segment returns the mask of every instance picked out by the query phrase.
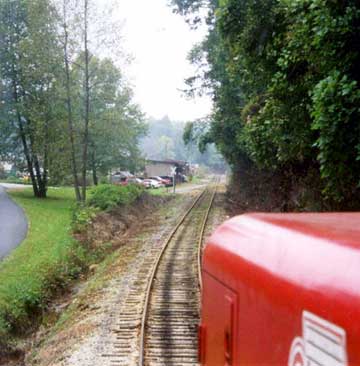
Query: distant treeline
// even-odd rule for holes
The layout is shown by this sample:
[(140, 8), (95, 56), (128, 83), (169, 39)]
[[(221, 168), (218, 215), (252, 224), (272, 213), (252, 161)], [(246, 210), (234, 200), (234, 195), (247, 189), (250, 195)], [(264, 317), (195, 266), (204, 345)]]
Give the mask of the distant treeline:
[(179, 121), (172, 121), (166, 116), (161, 119), (150, 119), (147, 121), (148, 131), (147, 136), (141, 139), (141, 143), (140, 145), (143, 155), (147, 158), (164, 160), (162, 159), (173, 159), (187, 161), (192, 163), (204, 165), (216, 171), (225, 171), (226, 167), (226, 164), (222, 157), (217, 151), (214, 144), (207, 146), (207, 149), (202, 154), (198, 149), (195, 143), (185, 145), (183, 137), (185, 131), (186, 123)]
[[(200, 144), (214, 142), (236, 173), (254, 177), (251, 183), (256, 185), (256, 177), (268, 180), (272, 177), (282, 178), (279, 192), (288, 195), (291, 190), (299, 190), (289, 208), (342, 209), (355, 209), (360, 207), (360, 88), (360, 2), (355, 0), (210, 0), (173, 0), (173, 6), (194, 27), (204, 21), (208, 26), (208, 33), (204, 40), (193, 49), (190, 55), (191, 62), (199, 66), (200, 74), (188, 79), (189, 93), (208, 92), (213, 96), (214, 106), (208, 129), (199, 136)], [(300, 201), (312, 192), (318, 203), (316, 207)], [(190, 132), (196, 135), (198, 124), (191, 125)]]

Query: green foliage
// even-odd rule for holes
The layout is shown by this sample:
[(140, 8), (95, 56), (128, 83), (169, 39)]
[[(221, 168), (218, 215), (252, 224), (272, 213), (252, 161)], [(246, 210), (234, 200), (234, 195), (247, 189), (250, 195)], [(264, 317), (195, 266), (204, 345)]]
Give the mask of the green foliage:
[(355, 80), (351, 80), (347, 75), (343, 75), (339, 72), (335, 71), (328, 77), (317, 84), (313, 94), (313, 109), (312, 114), (314, 121), (312, 126), (314, 130), (318, 131), (318, 137), (315, 144), (319, 152), (317, 158), (320, 163), (320, 167), (321, 175), (327, 183), (326, 186), (326, 194), (332, 194), (338, 201), (349, 195), (348, 191), (357, 190), (360, 180), (360, 90)]
[(1, 180), (6, 183), (23, 184), (31, 184), (31, 182), (27, 180), (22, 179), (15, 176), (9, 176), (4, 179)]
[(1, 107), (0, 112), (0, 155), (8, 159), (26, 163), (33, 182), (34, 194), (43, 198), (46, 194), (48, 166), (51, 158), (50, 151), (62, 137), (61, 119), (57, 118), (57, 111), (60, 104), (59, 91), (59, 83), (61, 72), (61, 52), (57, 38), (56, 13), (52, 3), (46, 0), (37, 0), (31, 1), (0, 1), (0, 74), (2, 82), (0, 98)]
[[(125, 81), (120, 71), (110, 59), (100, 59), (93, 56), (90, 65), (90, 72), (92, 76), (92, 84), (96, 85), (90, 96), (90, 101), (92, 106), (90, 115), (89, 160), (89, 167), (94, 170), (103, 174), (107, 174), (111, 168), (122, 166), (120, 167), (127, 170), (135, 171), (140, 161), (139, 139), (146, 134), (147, 129), (144, 120), (144, 116), (139, 107), (132, 100), (133, 95), (132, 91)], [(81, 81), (81, 70), (77, 70), (76, 77), (79, 81), (78, 85), (80, 93)], [(78, 109), (78, 117), (81, 118), (81, 100), (79, 100)], [(77, 125), (81, 125), (80, 120)]]
[(187, 151), (181, 138), (183, 127), (183, 123), (181, 122), (172, 121), (166, 116), (158, 120), (154, 119), (150, 119), (147, 121), (148, 129), (148, 134), (141, 141), (141, 148), (143, 153), (147, 158), (156, 159), (170, 159), (187, 160)]
[(49, 189), (49, 197), (45, 200), (38, 200), (32, 197), (31, 189), (11, 192), (12, 198), (24, 208), (30, 222), (29, 231), (26, 240), (0, 263), (0, 354), (10, 346), (14, 335), (27, 329), (32, 321), (33, 315), (45, 310), (51, 297), (60, 288), (64, 288), (85, 269), (95, 259), (103, 258), (104, 253), (109, 249), (109, 244), (92, 252), (82, 245), (72, 237), (72, 230), (82, 231), (92, 220), (101, 209), (109, 209), (117, 205), (128, 205), (135, 201), (143, 192), (143, 188), (135, 185), (122, 186), (106, 185), (101, 185), (92, 189), (88, 205), (82, 206), (76, 204), (73, 189), (67, 188)]
[[(31, 176), (35, 196), (45, 197), (50, 176), (51, 183), (61, 183), (71, 174), (73, 178), (80, 175), (80, 169), (92, 170), (95, 182), (97, 175), (107, 174), (111, 168), (119, 168), (135, 170), (141, 162), (139, 140), (146, 132), (143, 114), (137, 104), (133, 102), (132, 90), (119, 69), (110, 58), (104, 58), (100, 50), (117, 32), (109, 32), (104, 38), (104, 29), (97, 32), (91, 21), (89, 25), (88, 35), (91, 46), (89, 53), (85, 52), (82, 45), (84, 38), (84, 2), (69, 0), (52, 1), (44, 0), (10, 0), (0, 2), (0, 76), (2, 80), (0, 98), (0, 159), (24, 166)], [(94, 13), (97, 7), (89, 0), (90, 18), (95, 17), (99, 26), (99, 17)], [(108, 26), (110, 22), (108, 18), (104, 25)], [(86, 78), (88, 87), (84, 88)], [(88, 108), (83, 104), (86, 99)], [(86, 114), (87, 123), (83, 123)]]
[(92, 188), (90, 191), (90, 196), (88, 202), (89, 205), (102, 210), (108, 210), (120, 205), (128, 205), (134, 202), (144, 191), (143, 187), (134, 184), (130, 184), (126, 186), (122, 186), (107, 184), (103, 184)]
[(31, 188), (23, 191), (12, 192), (11, 196), (23, 207), (31, 223), (27, 237), (24, 242), (0, 263), (0, 352), (8, 345), (15, 331), (20, 332), (27, 330), (32, 320), (32, 314), (45, 309), (50, 298), (58, 288), (64, 287), (83, 270), (87, 263), (87, 257), (84, 249), (71, 235), (71, 209), (75, 201), (72, 189), (50, 189), (48, 200), (38, 200), (32, 197)]
[[(203, 135), (202, 143), (214, 142), (235, 171), (258, 168), (275, 171), (292, 181), (292, 175), (285, 173), (301, 170), (306, 175), (317, 171), (322, 180), (320, 186), (325, 187), (322, 198), (346, 203), (353, 199), (360, 199), (359, 147), (360, 143), (359, 122), (360, 44), (360, 3), (354, 0), (339, 1), (321, 0), (240, 0), (208, 1), (210, 6), (205, 19), (209, 26), (207, 35), (202, 44), (195, 47), (191, 54), (191, 61), (200, 68), (199, 74), (188, 81), (192, 93), (201, 80), (201, 92), (210, 90), (213, 96), (214, 106), (210, 127)], [(202, 1), (192, 0), (188, 1), (174, 0), (177, 11), (186, 16), (190, 13), (199, 16)], [(185, 138), (190, 139), (193, 129), (189, 127)]]
[(81, 204), (77, 203), (73, 209), (72, 222), (72, 227), (73, 231), (78, 233), (81, 232), (87, 228), (87, 227), (95, 218), (100, 209), (96, 207), (88, 206)]

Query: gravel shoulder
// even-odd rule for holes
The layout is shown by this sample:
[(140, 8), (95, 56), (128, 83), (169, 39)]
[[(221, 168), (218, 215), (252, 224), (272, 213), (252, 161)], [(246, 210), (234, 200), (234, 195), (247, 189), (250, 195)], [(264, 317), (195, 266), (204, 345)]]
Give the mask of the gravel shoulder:
[[(94, 273), (89, 280), (79, 284), (76, 293), (57, 305), (57, 311), (61, 310), (62, 314), (59, 320), (55, 324), (43, 328), (34, 339), (32, 348), (25, 360), (25, 366), (82, 366), (97, 365), (108, 366), (113, 365), (114, 358), (105, 356), (114, 354), (113, 346), (116, 342), (116, 332), (117, 322), (127, 299), (135, 287), (139, 285), (139, 270), (144, 277), (142, 264), (144, 260), (153, 254), (156, 247), (160, 248), (178, 220), (189, 206), (199, 191), (193, 190), (165, 203), (163, 207), (148, 215), (138, 227), (128, 232), (122, 239), (123, 245), (103, 263), (94, 269)], [(208, 219), (207, 236), (226, 218), (224, 206), (224, 187), (220, 186)], [(135, 357), (129, 356), (129, 365), (135, 365)], [(141, 301), (133, 307), (142, 307)]]
[(93, 269), (94, 273), (89, 280), (79, 284), (76, 293), (57, 305), (57, 310), (62, 310), (62, 315), (56, 323), (42, 328), (34, 339), (32, 348), (28, 353), (24, 363), (28, 366), (32, 365), (41, 366), (66, 366), (111, 365), (111, 360), (103, 356), (112, 352), (111, 346), (117, 338), (113, 330), (127, 296), (135, 284), (142, 263), (155, 247), (161, 247), (165, 239), (198, 192), (194, 191), (186, 195), (179, 196), (165, 203), (163, 207), (149, 215), (133, 230), (129, 230), (122, 238), (122, 244), (119, 249), (100, 265)]

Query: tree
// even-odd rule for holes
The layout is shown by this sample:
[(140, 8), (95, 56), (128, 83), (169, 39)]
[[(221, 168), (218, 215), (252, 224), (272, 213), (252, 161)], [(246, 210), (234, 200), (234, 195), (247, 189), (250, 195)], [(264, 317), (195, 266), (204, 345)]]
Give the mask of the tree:
[[(94, 183), (97, 184), (97, 170), (109, 169), (109, 164), (114, 163), (114, 159), (119, 156), (111, 149), (114, 133), (114, 124), (109, 120), (114, 120), (112, 113), (117, 108), (118, 113), (122, 98), (121, 93), (130, 95), (128, 88), (120, 84), (120, 73), (110, 59), (102, 60), (98, 57), (99, 51), (105, 46), (120, 49), (117, 43), (118, 28), (108, 19), (104, 19), (92, 0), (56, 0), (57, 7), (61, 20), (61, 30), (59, 37), (63, 51), (63, 66), (64, 101), (66, 106), (69, 146), (72, 173), (77, 200), (84, 202), (86, 198), (87, 175), (89, 170), (92, 170)], [(124, 141), (128, 132), (126, 128), (121, 131), (117, 131)], [(119, 121), (124, 117), (125, 109), (114, 119)], [(136, 117), (138, 122), (142, 117), (140, 111)], [(131, 105), (130, 96), (126, 102)], [(138, 110), (137, 105), (132, 107)], [(110, 98), (112, 92), (114, 99)], [(102, 138), (107, 140), (102, 143)], [(136, 142), (134, 147), (136, 151)]]
[[(190, 55), (190, 60), (200, 66), (201, 72), (188, 80), (191, 92), (195, 92), (200, 80), (201, 92), (209, 90), (213, 97), (214, 107), (210, 125), (202, 139), (206, 143), (214, 142), (235, 171), (242, 170), (258, 169), (260, 177), (263, 170), (274, 172), (290, 182), (301, 176), (311, 175), (315, 170), (322, 179), (316, 188), (322, 190), (322, 199), (341, 204), (337, 207), (356, 207), (360, 201), (359, 181), (360, 177), (359, 103), (360, 61), (359, 41), (360, 31), (360, 4), (356, 1), (302, 0), (296, 1), (242, 0), (204, 1), (196, 0), (172, 0), (173, 5), (178, 12), (197, 21), (205, 8), (209, 10), (204, 18), (208, 26), (208, 34), (202, 43), (195, 48)], [(314, 188), (308, 185), (308, 191)]]
[(89, 0), (83, 0), (83, 52), (84, 50), (83, 59), (83, 91), (84, 113), (83, 149), (82, 162), (82, 201), (86, 201), (86, 189), (87, 185), (86, 180), (87, 167), (88, 155), (89, 133), (90, 97), (90, 81), (89, 66), (90, 60), (89, 43), (88, 39), (89, 35)]
[(157, 146), (159, 151), (159, 158), (162, 159), (172, 159), (175, 157), (174, 150), (174, 141), (169, 137), (165, 136), (161, 136), (157, 142)]
[(74, 50), (72, 50), (72, 44), (69, 32), (69, 28), (72, 26), (74, 27), (76, 23), (76, 14), (74, 14), (76, 5), (70, 0), (62, 0), (62, 4), (57, 4), (60, 5), (58, 10), (60, 17), (61, 29), (62, 31), (59, 35), (63, 51), (63, 63), (65, 98), (67, 116), (68, 134), (70, 145), (69, 144), (70, 154), (72, 175), (74, 183), (74, 188), (77, 201), (81, 201), (80, 183), (78, 173), (78, 165), (76, 155), (76, 138), (73, 115), (72, 79), (71, 70), (71, 62)]
[(138, 141), (145, 131), (142, 112), (132, 100), (132, 92), (115, 63), (109, 58), (99, 58), (100, 49), (112, 45), (117, 48), (118, 31), (111, 20), (99, 16), (93, 0), (10, 0), (0, 3), (0, 104), (0, 156), (21, 166), (25, 164), (30, 175), (35, 196), (45, 198), (49, 177), (56, 183), (71, 173), (77, 200), (85, 202), (86, 196), (87, 175), (92, 169), (94, 184), (98, 182), (97, 171), (106, 173), (113, 167), (122, 164), (136, 169), (136, 165), (140, 160)]
[[(172, 121), (166, 116), (159, 120), (153, 119), (148, 120), (148, 133), (141, 141), (140, 146), (143, 153), (147, 158), (156, 159), (172, 159), (189, 161), (194, 164), (202, 164), (218, 170), (224, 170), (225, 163), (213, 145), (209, 145), (200, 152), (197, 148), (198, 140), (200, 133), (197, 133), (197, 126), (202, 127), (207, 124), (203, 121), (192, 124), (179, 121)], [(196, 125), (196, 128), (190, 132), (191, 137), (188, 139), (182, 137), (189, 133), (189, 127)]]
[(140, 156), (138, 146), (140, 137), (144, 135), (146, 131), (146, 127), (143, 121), (143, 115), (138, 106), (132, 102), (132, 91), (126, 84), (119, 69), (114, 64), (110, 59), (100, 59), (93, 57), (89, 66), (89, 70), (92, 77), (90, 86), (92, 91), (90, 101), (92, 108), (89, 117), (89, 165), (92, 171), (94, 184), (98, 183), (98, 170), (103, 174), (108, 173), (112, 168), (121, 166), (132, 170), (136, 169), (136, 163)]
[(1, 86), (1, 127), (6, 137), (6, 154), (14, 157), (18, 151), (17, 145), (21, 143), (21, 151), (31, 178), (34, 193), (35, 197), (46, 197), (48, 177), (49, 153), (51, 146), (56, 143), (57, 131), (54, 101), (57, 97), (57, 83), (59, 72), (59, 54), (57, 44), (54, 8), (45, 0), (36, 0), (32, 1), (20, 0), (0, 2), (0, 62)]

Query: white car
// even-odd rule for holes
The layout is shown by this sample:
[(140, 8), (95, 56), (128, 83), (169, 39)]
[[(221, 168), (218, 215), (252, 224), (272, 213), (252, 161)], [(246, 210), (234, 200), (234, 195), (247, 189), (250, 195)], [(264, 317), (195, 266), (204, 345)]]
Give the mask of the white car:
[(149, 182), (151, 188), (155, 188), (155, 189), (163, 187), (163, 183), (162, 185), (159, 181), (152, 179), (144, 179), (144, 182)]
[(143, 181), (141, 179), (137, 178), (129, 178), (128, 181), (128, 183), (134, 184), (143, 185)]

